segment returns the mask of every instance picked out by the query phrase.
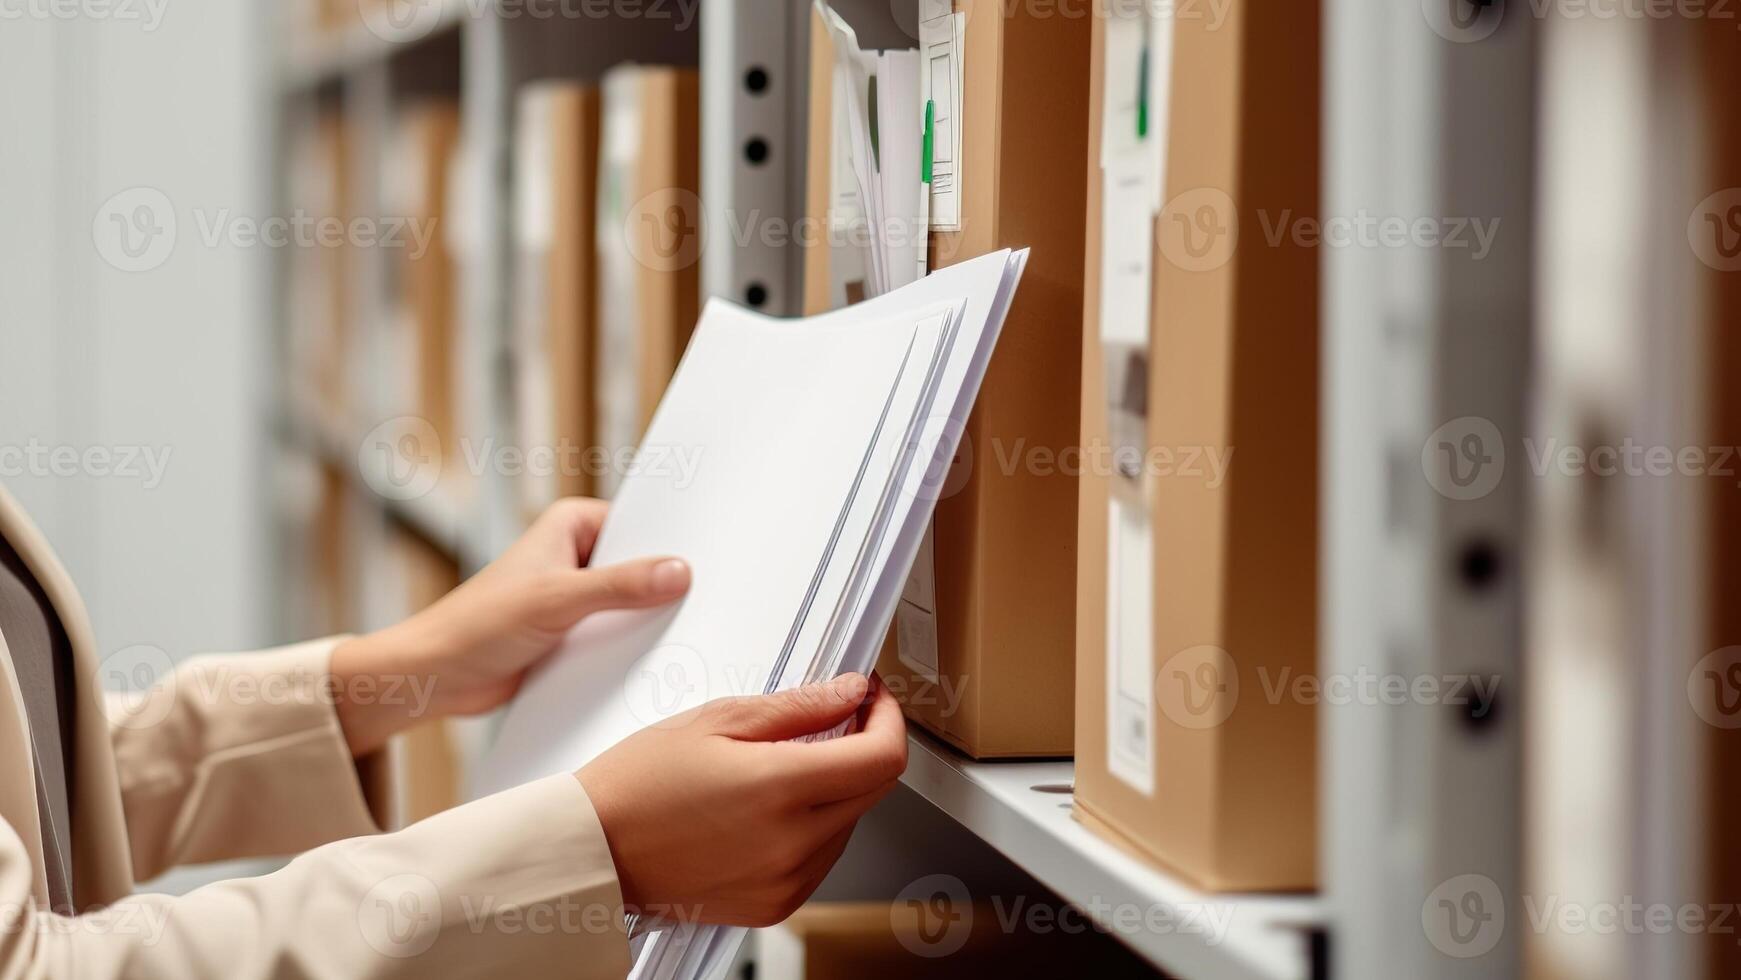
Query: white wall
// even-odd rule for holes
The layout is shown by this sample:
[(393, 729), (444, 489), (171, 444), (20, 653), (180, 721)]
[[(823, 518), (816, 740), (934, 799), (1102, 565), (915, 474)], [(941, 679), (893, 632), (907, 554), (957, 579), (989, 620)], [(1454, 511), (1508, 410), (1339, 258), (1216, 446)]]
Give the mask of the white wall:
[[(32, 18), (33, 5), (6, 5), (0, 24), (0, 396), (0, 481), (26, 504), (83, 590), (104, 656), (139, 643), (158, 647), (178, 658), (194, 650), (245, 647), (265, 640), (269, 626), (269, 514), (263, 481), (268, 450), (267, 250), (206, 245), (199, 220), (223, 213), (263, 217), (270, 190), (266, 155), (270, 99), (261, 5), (236, 2), (115, 4), (92, 1), (74, 20)], [(140, 200), (166, 202), (178, 228), (165, 261), (146, 271), (121, 271), (104, 256), (125, 258), (104, 205), (115, 193), (140, 185), (162, 193)], [(55, 475), (49, 461), (19, 457), (34, 442), (41, 447), (141, 447), (168, 459), (159, 484), (146, 473), (105, 475), (96, 459), (77, 476)]]

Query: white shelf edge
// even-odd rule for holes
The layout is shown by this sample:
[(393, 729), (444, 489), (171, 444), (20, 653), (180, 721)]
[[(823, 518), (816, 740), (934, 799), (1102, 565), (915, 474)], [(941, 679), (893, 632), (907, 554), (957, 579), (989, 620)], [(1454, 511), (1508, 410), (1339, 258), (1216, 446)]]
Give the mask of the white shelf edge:
[(494, 4), (475, 5), (464, 0), (442, 0), (429, 23), (416, 23), (402, 39), (396, 39), (377, 34), (360, 22), (331, 36), (306, 39), (290, 43), (281, 65), (280, 84), (285, 93), (303, 92), (339, 78), (357, 69), (386, 60), (395, 54), (434, 40), (457, 27), (473, 10), (494, 11)]
[[(1073, 762), (974, 762), (922, 734), (913, 734), (904, 783), (1087, 915), (1146, 959), (1175, 976), (1219, 980), (1306, 980), (1312, 971), (1306, 929), (1323, 918), (1320, 902), (1313, 896), (1234, 895), (1205, 893), (1094, 834), (1072, 816), (1069, 794), (1037, 791), (1032, 787), (1073, 785)], [(1140, 919), (1173, 924), (1163, 929), (1117, 929), (1117, 922)]]

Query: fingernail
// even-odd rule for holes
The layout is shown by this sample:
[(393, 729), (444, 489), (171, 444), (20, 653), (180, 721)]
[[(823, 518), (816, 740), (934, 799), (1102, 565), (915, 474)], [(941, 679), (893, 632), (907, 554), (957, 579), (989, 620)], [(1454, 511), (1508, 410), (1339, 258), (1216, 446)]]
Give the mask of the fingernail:
[(652, 571), (652, 585), (655, 591), (661, 594), (677, 594), (686, 591), (691, 581), (691, 572), (687, 563), (677, 559), (667, 559), (656, 564)]

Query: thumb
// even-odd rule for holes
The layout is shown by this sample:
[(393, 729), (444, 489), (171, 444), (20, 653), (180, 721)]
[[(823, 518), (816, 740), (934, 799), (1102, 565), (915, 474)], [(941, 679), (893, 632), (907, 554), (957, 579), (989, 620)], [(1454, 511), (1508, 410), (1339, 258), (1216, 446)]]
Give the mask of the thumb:
[(679, 598), (688, 590), (691, 580), (691, 570), (687, 563), (674, 558), (649, 558), (634, 560), (613, 565), (565, 570), (554, 574), (552, 591), (557, 614), (570, 625), (590, 614), (609, 609), (637, 609), (665, 604)]
[(744, 741), (781, 741), (825, 731), (850, 718), (859, 710), (868, 689), (868, 682), (864, 675), (853, 673), (839, 676), (833, 680), (767, 695), (732, 698), (719, 702), (716, 730), (721, 734)]

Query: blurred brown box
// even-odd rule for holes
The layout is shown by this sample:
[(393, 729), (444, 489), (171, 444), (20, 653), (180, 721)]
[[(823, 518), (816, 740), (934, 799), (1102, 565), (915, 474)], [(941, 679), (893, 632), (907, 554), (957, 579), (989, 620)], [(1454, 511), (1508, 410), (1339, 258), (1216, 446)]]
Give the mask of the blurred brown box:
[(516, 233), (515, 359), (521, 445), (526, 452), (555, 450), (556, 468), (548, 477), (528, 475), (521, 494), (523, 509), (532, 517), (559, 497), (594, 494), (593, 478), (579, 455), (595, 444), (592, 372), (595, 355), (597, 204), (600, 105), (597, 87), (565, 82), (529, 86), (519, 94), (516, 192), (521, 198)]
[[(612, 455), (634, 445), (645, 431), (695, 327), (700, 308), (699, 264), (702, 246), (702, 218), (699, 195), (699, 79), (694, 69), (630, 65), (614, 68), (603, 76), (596, 253), (598, 262), (593, 389), (595, 441)], [(595, 491), (609, 496), (622, 474), (614, 464), (595, 481)]]
[(400, 216), (413, 222), (412, 227), (432, 230), (424, 247), (400, 248), (402, 302), (410, 317), (415, 411), (435, 430), (443, 456), (457, 459), (461, 437), (457, 421), (457, 365), (456, 266), (446, 242), (449, 165), (459, 142), (460, 117), (458, 104), (440, 99), (408, 104), (400, 116), (398, 136), (406, 153), (398, 162), (409, 170), (399, 175), (405, 208)]
[[(1235, 0), (1219, 30), (1194, 17), (1175, 21), (1164, 207), (1156, 224), (1147, 400), (1147, 446), (1234, 452), (1219, 482), (1180, 470), (1146, 477), (1153, 559), (1152, 723), (1149, 727), (1152, 794), (1113, 774), (1109, 761), (1108, 599), (1109, 508), (1114, 480), (1090, 467), (1081, 484), (1075, 814), (1085, 822), (1214, 890), (1304, 890), (1316, 886), (1316, 719), (1313, 707), (1296, 699), (1267, 697), (1280, 678), (1313, 674), (1316, 667), (1318, 268), (1315, 249), (1265, 234), (1265, 222), (1318, 215), (1318, 5), (1265, 0)], [(1110, 442), (1097, 286), (1086, 301), (1082, 430), (1085, 444)], [(1090, 185), (1088, 283), (1100, 283), (1100, 169)], [(1095, 106), (1099, 106), (1106, 23), (1096, 16)], [(1218, 256), (1215, 242), (1184, 237), (1211, 227), (1238, 230)]]
[(1055, 12), (980, 2), (966, 4), (961, 231), (931, 235), (932, 267), (940, 268), (1006, 247), (1032, 249), (914, 574), (931, 587), (908, 588), (879, 667), (913, 720), (973, 757), (1069, 756), (1072, 752), (1077, 479), (1067, 460), (1078, 439), (1085, 198), (1091, 25), (1088, 18), (1058, 18)]
[(1156, 972), (1112, 939), (1087, 928), (1085, 915), (1078, 921), (1063, 917), (1053, 924), (1054, 906), (1041, 905), (1046, 925), (1036, 929), (1022, 913), (1030, 906), (1011, 900), (1001, 906), (983, 901), (963, 909), (927, 902), (810, 903), (782, 923), (759, 934), (758, 976), (765, 980), (884, 980), (889, 977), (925, 980), (966, 977), (1154, 977)]

